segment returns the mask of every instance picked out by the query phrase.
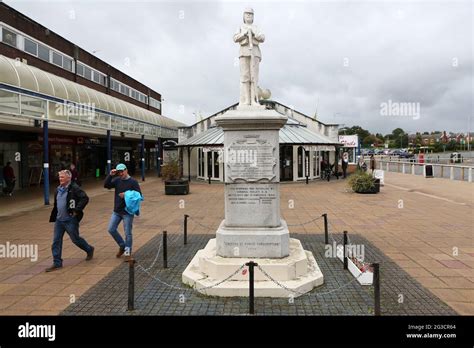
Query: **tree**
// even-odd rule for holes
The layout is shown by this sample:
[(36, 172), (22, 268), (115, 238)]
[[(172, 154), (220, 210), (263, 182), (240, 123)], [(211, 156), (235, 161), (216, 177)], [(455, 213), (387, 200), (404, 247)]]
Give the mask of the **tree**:
[(384, 139), (385, 141), (385, 137), (380, 133), (376, 133), (376, 135), (375, 136), (379, 139), (383, 141)]
[(353, 126), (351, 127), (344, 127), (339, 129), (339, 135), (358, 135), (359, 139), (363, 139), (371, 134), (370, 133), (368, 130), (366, 130), (359, 126)]
[(363, 139), (362, 144), (365, 146), (369, 146), (373, 144), (377, 145), (382, 142), (381, 140), (374, 135), (372, 134), (370, 134)]
[(403, 129), (399, 128), (397, 128), (392, 131), (391, 138), (393, 141), (393, 145), (396, 147), (401, 148), (405, 146), (406, 148), (408, 145), (408, 134), (405, 133)]

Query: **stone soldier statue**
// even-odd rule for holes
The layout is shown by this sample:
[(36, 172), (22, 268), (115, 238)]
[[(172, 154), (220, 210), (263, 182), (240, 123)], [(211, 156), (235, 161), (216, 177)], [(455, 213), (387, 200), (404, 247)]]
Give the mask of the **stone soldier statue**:
[(239, 61), (240, 59), (240, 99), (239, 106), (259, 106), (258, 97), (258, 82), (259, 64), (261, 60), (261, 53), (258, 44), (264, 42), (265, 37), (253, 23), (254, 17), (254, 13), (253, 9), (249, 8), (244, 11), (243, 18), (244, 23), (239, 29), (233, 38), (235, 42), (240, 44)]

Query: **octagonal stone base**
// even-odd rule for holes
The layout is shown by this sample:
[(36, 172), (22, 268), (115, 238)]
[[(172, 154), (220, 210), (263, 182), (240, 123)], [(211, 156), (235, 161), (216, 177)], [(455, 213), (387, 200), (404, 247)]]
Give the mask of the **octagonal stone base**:
[(216, 239), (211, 239), (204, 249), (198, 251), (183, 273), (182, 278), (183, 283), (189, 285), (205, 295), (225, 297), (247, 297), (249, 293), (248, 266), (243, 269), (227, 281), (215, 287), (207, 289), (201, 289), (217, 283), (230, 275), (242, 265), (250, 261), (256, 262), (273, 278), (292, 291), (284, 289), (270, 280), (256, 267), (254, 277), (254, 291), (256, 297), (285, 297), (292, 296), (297, 297), (303, 293), (309, 292), (314, 288), (323, 284), (324, 278), (312, 253), (304, 250), (299, 240), (291, 238), (289, 242), (289, 256), (280, 259), (262, 258), (231, 258), (218, 256), (216, 252)]

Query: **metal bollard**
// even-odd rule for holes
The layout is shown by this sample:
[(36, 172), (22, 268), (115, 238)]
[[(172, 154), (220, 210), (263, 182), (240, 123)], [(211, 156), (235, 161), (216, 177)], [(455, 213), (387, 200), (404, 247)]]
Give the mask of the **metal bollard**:
[(306, 176), (306, 184), (310, 183), (309, 182), (309, 178), (310, 177)]
[(374, 315), (376, 316), (380, 316), (381, 314), (380, 301), (380, 280), (379, 267), (379, 263), (374, 263), (372, 264), (373, 268), (373, 276), (374, 296)]
[(163, 245), (163, 268), (168, 268), (167, 261), (167, 231), (163, 231), (163, 237), (162, 241)]
[(325, 244), (327, 245), (329, 244), (328, 239), (328, 228), (327, 213), (326, 213), (322, 214), (322, 215), (324, 219), (324, 223), (325, 237)]
[(208, 176), (208, 184), (211, 184), (211, 176)]
[(184, 217), (184, 245), (188, 244), (187, 243), (187, 224), (189, 215), (185, 214)]
[(249, 314), (254, 314), (254, 267), (259, 265), (258, 264), (253, 262), (254, 261), (251, 261), (245, 264), (245, 265), (249, 267)]
[(347, 270), (348, 268), (347, 248), (348, 241), (347, 236), (347, 231), (344, 231), (343, 234), (344, 234), (343, 239), (343, 254), (344, 266), (344, 270)]
[(135, 261), (132, 257), (129, 261), (129, 276), (128, 297), (128, 311), (130, 311), (134, 310), (134, 287), (135, 283), (134, 274)]

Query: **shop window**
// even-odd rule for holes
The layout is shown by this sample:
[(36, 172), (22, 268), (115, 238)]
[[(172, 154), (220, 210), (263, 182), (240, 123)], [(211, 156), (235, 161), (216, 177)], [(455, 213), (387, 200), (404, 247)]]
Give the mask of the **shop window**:
[(37, 43), (26, 38), (24, 40), (24, 48), (26, 52), (36, 56), (38, 55), (38, 45)]
[(300, 177), (300, 178), (304, 176), (304, 160), (303, 156), (304, 152), (303, 148), (301, 147), (302, 146), (298, 147), (297, 159), (298, 169), (298, 177)]
[(19, 95), (16, 93), (9, 92), (4, 90), (0, 90), (0, 111), (8, 113), (13, 113), (18, 114), (19, 112)]
[(2, 42), (11, 46), (16, 47), (17, 47), (17, 34), (5, 28), (3, 28), (3, 33)]

